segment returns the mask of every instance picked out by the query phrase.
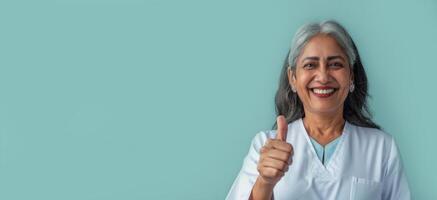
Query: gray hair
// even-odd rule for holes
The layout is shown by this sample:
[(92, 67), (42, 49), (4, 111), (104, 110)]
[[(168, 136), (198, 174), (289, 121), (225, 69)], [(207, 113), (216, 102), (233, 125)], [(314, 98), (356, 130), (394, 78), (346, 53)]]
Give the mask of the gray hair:
[(290, 49), (290, 53), (288, 57), (288, 64), (291, 68), (295, 68), (297, 59), (303, 49), (310, 39), (319, 34), (326, 34), (334, 38), (337, 42), (339, 46), (343, 49), (345, 53), (348, 58), (349, 64), (352, 67), (354, 64), (356, 59), (356, 55), (353, 49), (352, 39), (345, 29), (338, 23), (332, 20), (329, 20), (318, 23), (309, 23), (303, 26), (297, 31), (295, 35)]
[[(298, 30), (294, 37), (292, 45), (283, 65), (280, 76), (279, 86), (275, 96), (275, 104), (276, 114), (285, 116), (287, 123), (290, 123), (305, 116), (303, 105), (300, 99), (296, 93), (292, 91), (287, 74), (287, 69), (290, 67), (293, 71), (296, 66), (296, 60), (305, 46), (311, 38), (318, 34), (327, 34), (335, 39), (337, 42), (343, 49), (349, 61), (350, 66), (354, 79), (355, 90), (349, 93), (344, 103), (343, 114), (343, 118), (348, 121), (348, 122), (358, 126), (380, 129), (379, 125), (372, 121), (372, 117), (367, 104), (368, 90), (367, 76), (359, 55), (358, 50), (353, 40), (344, 28), (338, 23), (334, 21), (325, 21), (320, 23), (313, 23), (307, 24)], [(276, 123), (274, 123), (273, 128), (276, 128)]]

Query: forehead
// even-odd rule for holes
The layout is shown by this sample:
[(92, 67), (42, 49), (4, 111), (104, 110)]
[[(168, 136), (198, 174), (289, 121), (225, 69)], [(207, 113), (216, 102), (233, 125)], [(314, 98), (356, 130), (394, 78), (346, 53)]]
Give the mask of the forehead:
[(307, 56), (312, 56), (325, 57), (337, 55), (345, 56), (345, 54), (343, 50), (338, 44), (336, 40), (331, 36), (327, 35), (326, 34), (322, 35), (319, 34), (310, 39), (303, 49), (302, 50), (299, 60)]

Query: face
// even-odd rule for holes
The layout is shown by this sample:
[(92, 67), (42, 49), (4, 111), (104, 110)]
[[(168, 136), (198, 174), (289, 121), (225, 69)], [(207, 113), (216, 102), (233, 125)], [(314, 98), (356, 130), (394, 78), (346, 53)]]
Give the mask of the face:
[(344, 102), (348, 94), (350, 85), (352, 82), (351, 69), (346, 55), (337, 43), (335, 39), (327, 35), (318, 35), (311, 38), (302, 51), (296, 62), (296, 67), (294, 71), (288, 70), (288, 75), (289, 81), (292, 87), (296, 88), (299, 97), (303, 104), (305, 112), (309, 112), (317, 114), (335, 114), (343, 111)]

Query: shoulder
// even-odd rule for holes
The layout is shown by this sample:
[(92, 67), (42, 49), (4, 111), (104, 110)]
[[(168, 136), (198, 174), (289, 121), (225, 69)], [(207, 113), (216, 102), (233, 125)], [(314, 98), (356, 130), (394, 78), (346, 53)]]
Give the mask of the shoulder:
[(354, 125), (350, 124), (349, 131), (350, 139), (348, 140), (350, 145), (359, 152), (365, 152), (369, 155), (379, 156), (383, 161), (384, 164), (392, 153), (393, 149), (396, 145), (393, 136), (386, 132), (382, 130), (374, 128), (364, 127)]
[(390, 145), (393, 141), (393, 136), (386, 132), (380, 129), (358, 126), (351, 124), (349, 124), (349, 130), (351, 135), (362, 141), (377, 142), (382, 142), (386, 144), (386, 145)]

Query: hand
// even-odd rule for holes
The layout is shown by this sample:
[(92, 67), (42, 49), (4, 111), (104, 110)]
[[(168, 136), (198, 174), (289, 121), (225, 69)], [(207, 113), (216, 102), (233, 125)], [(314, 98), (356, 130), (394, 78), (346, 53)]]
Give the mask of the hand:
[(286, 138), (288, 129), (288, 126), (284, 117), (281, 115), (277, 117), (277, 134), (275, 139), (268, 139), (265, 145), (260, 149), (261, 155), (258, 164), (258, 170), (261, 178), (264, 183), (274, 186), (283, 176), (288, 170), (289, 166), (292, 162), (293, 149), (292, 145), (286, 142)]

